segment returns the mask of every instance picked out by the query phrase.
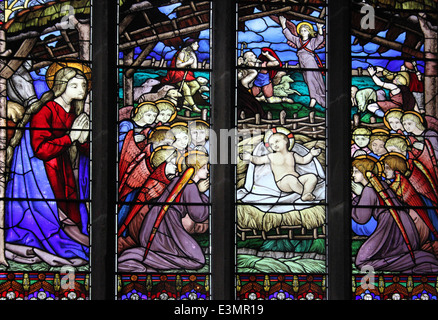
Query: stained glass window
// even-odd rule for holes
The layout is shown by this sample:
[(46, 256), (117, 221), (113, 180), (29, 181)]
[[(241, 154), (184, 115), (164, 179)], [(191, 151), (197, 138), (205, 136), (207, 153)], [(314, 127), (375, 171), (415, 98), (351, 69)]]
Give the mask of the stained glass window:
[(326, 118), (326, 31), (327, 7), (325, 1), (312, 1), (312, 6), (304, 1), (267, 2), (255, 1), (237, 1), (236, 95), (236, 110), (239, 157), (236, 168), (236, 298), (242, 300), (300, 299), (321, 300), (326, 297)]
[(214, 138), (210, 134), (210, 25), (211, 3), (207, 1), (182, 1), (169, 4), (141, 6), (134, 1), (119, 1), (119, 100), (115, 110), (118, 114), (118, 193), (117, 216), (117, 267), (118, 299), (137, 299), (156, 300), (195, 299), (204, 300), (210, 298), (210, 271), (211, 267), (210, 240), (210, 140)]
[(431, 300), (437, 297), (436, 284), (438, 271), (437, 246), (437, 174), (436, 170), (437, 98), (437, 3), (432, 1), (352, 1), (351, 53), (352, 57), (351, 113), (352, 133), (351, 149), (352, 165), (352, 210), (353, 298), (357, 300)]
[(3, 16), (0, 33), (1, 69), (0, 74), (1, 98), (1, 146), (0, 219), (1, 228), (0, 245), (0, 293), (4, 299), (55, 300), (69, 299), (73, 300), (88, 299), (90, 290), (90, 247), (91, 195), (90, 191), (91, 157), (90, 153), (92, 120), (91, 81), (91, 1), (2, 1), (1, 11)]
[[(85, 300), (102, 297), (119, 300), (211, 300), (221, 297), (238, 300), (329, 300), (335, 297), (357, 300), (436, 300), (438, 284), (438, 175), (437, 168), (438, 8), (435, 0), (338, 0), (301, 0), (145, 1), (123, 0), (93, 4), (90, 0), (59, 1), (39, 0), (0, 1), (0, 300)], [(231, 155), (220, 134), (224, 128), (233, 142)]]

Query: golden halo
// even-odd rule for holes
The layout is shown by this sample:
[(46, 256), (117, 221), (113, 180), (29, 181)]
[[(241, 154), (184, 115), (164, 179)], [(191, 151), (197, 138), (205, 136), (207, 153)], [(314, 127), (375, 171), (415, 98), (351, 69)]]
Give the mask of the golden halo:
[(171, 158), (174, 153), (176, 154), (176, 162), (178, 158), (178, 152), (176, 148), (171, 146), (164, 145), (157, 148), (152, 152), (150, 158), (152, 167), (157, 168), (154, 166), (154, 162), (153, 160), (157, 153), (159, 152), (168, 151), (169, 153), (168, 157), (166, 159), (166, 163), (168, 159)]
[(387, 157), (391, 156), (400, 158), (401, 159), (405, 162), (406, 166), (406, 170), (409, 170), (409, 163), (406, 157), (403, 155), (399, 153), (395, 152), (391, 152), (384, 154), (379, 160), (379, 162), (382, 168), (382, 169), (384, 173), (384, 161)]
[(152, 136), (156, 131), (163, 130), (169, 131), (171, 127), (163, 125), (161, 126), (157, 126), (155, 127), (151, 130), (150, 131), (148, 135), (148, 139), (151, 139)]
[(356, 160), (369, 160), (375, 163), (377, 169), (378, 175), (378, 176), (382, 176), (383, 170), (384, 172), (383, 168), (382, 163), (376, 158), (372, 156), (368, 155), (360, 155), (358, 156), (353, 158), (354, 162)]
[(425, 124), (425, 120), (422, 115), (418, 112), (411, 110), (410, 111), (406, 111), (405, 110), (404, 115), (409, 114), (411, 114), (417, 116), (420, 120), (420, 121), (424, 126)]
[(267, 148), (271, 151), (269, 144), (269, 140), (273, 134), (279, 133), (283, 134), (288, 138), (290, 143), (289, 150), (290, 151), (293, 147), (295, 141), (294, 136), (291, 132), (291, 131), (283, 127), (275, 127), (265, 132), (265, 136), (264, 134), (264, 143)]
[(407, 160), (406, 156), (403, 155), (399, 153), (395, 152), (389, 152), (385, 154), (380, 157), (379, 161), (383, 162), (385, 158), (389, 157), (390, 156), (395, 156), (400, 158), (404, 160), (404, 161), (408, 161)]
[(308, 22), (301, 22), (297, 25), (296, 29), (298, 33), (300, 29), (303, 25), (304, 25), (308, 26), (310, 29), (314, 31), (314, 29), (312, 25), (313, 24), (311, 24)]
[(371, 134), (381, 133), (389, 135), (389, 134), (388, 130), (384, 129), (383, 129), (377, 128), (379, 129), (375, 129), (371, 130)]
[(188, 124), (188, 126), (190, 130), (194, 130), (194, 127), (195, 129), (197, 124), (202, 124), (206, 126), (208, 128), (210, 128), (210, 124), (205, 121), (201, 119), (196, 119), (194, 120), (190, 120)]
[(51, 90), (53, 86), (56, 73), (61, 69), (67, 67), (74, 68), (80, 70), (85, 76), (87, 80), (88, 84), (88, 91), (91, 91), (92, 83), (91, 79), (92, 73), (90, 67), (82, 63), (70, 61), (71, 62), (56, 62), (51, 65), (48, 69), (46, 73), (46, 83)]
[(387, 136), (388, 136), (391, 134), (387, 131), (389, 130), (384, 129), (376, 128), (378, 129), (374, 129), (371, 131), (371, 135), (379, 134), (383, 134)]
[[(402, 109), (398, 108), (392, 108), (388, 110), (385, 113), (384, 118), (383, 116), (383, 121), (386, 127), (390, 129), (391, 128), (387, 119), (389, 113), (390, 114), (392, 112), (401, 112), (403, 115), (404, 111)], [(401, 119), (400, 120), (401, 122)]]
[(377, 160), (376, 158), (369, 155), (361, 155), (354, 157), (354, 160), (362, 160), (367, 159), (372, 161), (376, 163), (378, 162), (378, 158)]
[(177, 115), (177, 111), (174, 103), (169, 100), (163, 99), (162, 99), (155, 101), (155, 104), (160, 111), (160, 105), (169, 105), (173, 108), (173, 112), (172, 115), (168, 121), (169, 123), (173, 121), (176, 117)]
[(395, 138), (399, 138), (405, 141), (406, 141), (406, 142), (408, 146), (412, 143), (411, 142), (408, 137), (403, 134), (397, 133), (393, 133), (389, 135), (389, 139), (388, 140)]
[(153, 130), (153, 131), (162, 130), (170, 130), (170, 127), (166, 125), (162, 125), (160, 126), (156, 126)]
[(196, 154), (200, 156), (204, 156), (208, 157), (208, 154), (202, 151), (198, 150), (191, 150), (189, 151), (188, 151), (183, 154), (180, 153), (178, 158), (177, 159), (176, 163), (177, 163), (178, 172), (182, 172), (185, 171), (188, 166), (187, 165), (185, 162), (186, 158), (194, 154)]
[(141, 107), (143, 107), (145, 105), (151, 105), (155, 107), (156, 109), (155, 103), (150, 101), (146, 101), (144, 102), (143, 102), (139, 104), (131, 110), (131, 117), (133, 117), (137, 114)]
[(188, 124), (185, 122), (177, 122), (173, 123), (169, 126), (172, 128), (174, 128), (176, 126), (181, 126), (188, 127)]
[(174, 108), (175, 104), (171, 101), (166, 99), (158, 99), (160, 100), (156, 100), (155, 103), (158, 104), (164, 103), (165, 104), (169, 104), (173, 106)]

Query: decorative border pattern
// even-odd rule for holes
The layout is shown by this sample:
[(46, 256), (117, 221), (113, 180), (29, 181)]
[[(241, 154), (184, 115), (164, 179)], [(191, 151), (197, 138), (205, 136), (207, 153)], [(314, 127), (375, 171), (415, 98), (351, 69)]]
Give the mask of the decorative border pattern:
[(75, 273), (72, 279), (71, 274), (53, 273), (39, 273), (35, 272), (29, 273), (20, 273), (0, 273), (0, 300), (89, 300), (90, 284), (90, 277), (88, 273)]
[(239, 300), (326, 300), (326, 275), (294, 275), (242, 274), (236, 275), (236, 299)]

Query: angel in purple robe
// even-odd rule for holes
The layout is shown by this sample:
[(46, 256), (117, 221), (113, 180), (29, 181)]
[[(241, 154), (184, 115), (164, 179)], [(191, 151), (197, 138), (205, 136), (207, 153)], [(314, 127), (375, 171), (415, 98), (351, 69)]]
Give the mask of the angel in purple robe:
[(296, 26), (291, 22), (287, 21), (285, 17), (281, 16), (278, 18), (288, 44), (292, 47), (297, 49), (297, 54), (300, 68), (305, 69), (302, 71), (304, 80), (308, 87), (310, 98), (309, 108), (315, 107), (316, 103), (325, 108), (326, 103), (325, 98), (326, 90), (323, 76), (323, 72), (317, 69), (323, 68), (322, 62), (315, 51), (324, 47), (325, 43), (323, 27), (323, 24), (317, 23), (318, 32), (315, 32), (312, 25), (307, 22), (301, 22)]
[[(191, 180), (186, 184), (178, 197), (168, 208), (161, 223), (156, 231), (153, 242), (149, 243), (153, 232), (153, 228), (161, 209), (161, 204), (165, 203), (179, 181), (178, 177), (173, 179), (157, 201), (157, 205), (153, 205), (145, 217), (138, 236), (139, 238), (140, 246), (127, 249), (121, 253), (118, 259), (118, 270), (122, 272), (155, 272), (159, 270), (181, 269), (196, 270), (201, 268), (206, 264), (203, 250), (188, 230), (189, 220), (193, 221), (192, 225), (205, 223), (209, 217), (208, 197), (203, 193), (209, 188), (208, 169), (209, 171), (208, 156), (197, 154), (196, 159), (185, 162), (194, 168), (194, 174)], [(150, 250), (145, 254), (147, 246), (150, 245)]]
[[(379, 193), (371, 184), (366, 176), (366, 172), (377, 174), (376, 163), (371, 157), (359, 156), (352, 162), (352, 177), (354, 181), (362, 186), (362, 191), (353, 197), (352, 217), (353, 221), (359, 224), (365, 224), (373, 217), (377, 222), (375, 229), (359, 249), (355, 261), (356, 267), (361, 268), (367, 266), (380, 271), (412, 273), (436, 273), (438, 269), (438, 261), (436, 256), (429, 252), (422, 250), (420, 237), (409, 209), (404, 207), (390, 187), (384, 181), (380, 181), (389, 200), (394, 205), (390, 208), (383, 202), (382, 197)], [(397, 225), (395, 217), (391, 214), (390, 210), (394, 210), (402, 226)], [(404, 238), (403, 233), (405, 234), (410, 244), (410, 249)]]

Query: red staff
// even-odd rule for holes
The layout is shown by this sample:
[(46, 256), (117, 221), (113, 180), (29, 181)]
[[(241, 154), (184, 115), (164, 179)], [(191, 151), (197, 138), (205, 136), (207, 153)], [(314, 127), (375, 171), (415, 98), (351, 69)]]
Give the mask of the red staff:
[(194, 173), (194, 167), (188, 167), (179, 179), (171, 191), (166, 200), (158, 215), (153, 227), (145, 251), (144, 258), (145, 260), (150, 249), (152, 242), (159, 227), (163, 219), (165, 214), (173, 201), (177, 198), (182, 191), (185, 186), (192, 177)]

